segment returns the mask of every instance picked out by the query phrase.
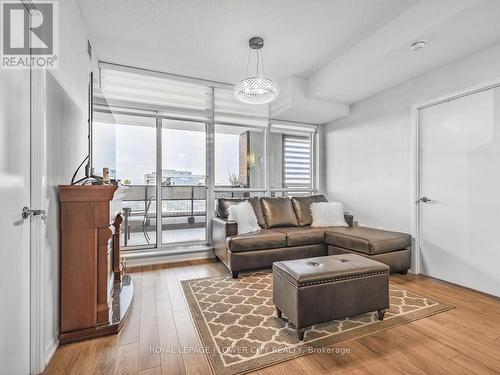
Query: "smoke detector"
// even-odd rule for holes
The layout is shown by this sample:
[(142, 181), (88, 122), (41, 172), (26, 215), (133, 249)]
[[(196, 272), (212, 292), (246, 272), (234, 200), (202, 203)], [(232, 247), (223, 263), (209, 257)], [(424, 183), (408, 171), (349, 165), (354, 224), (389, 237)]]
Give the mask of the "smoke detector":
[(426, 46), (427, 42), (426, 40), (417, 40), (419, 41), (415, 41), (410, 44), (409, 47), (412, 51), (419, 51), (423, 49)]

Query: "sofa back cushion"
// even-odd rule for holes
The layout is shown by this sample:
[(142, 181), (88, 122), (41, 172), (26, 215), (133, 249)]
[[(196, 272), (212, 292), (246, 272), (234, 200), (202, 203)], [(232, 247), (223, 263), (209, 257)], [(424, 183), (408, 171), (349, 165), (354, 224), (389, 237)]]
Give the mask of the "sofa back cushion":
[(250, 198), (220, 198), (217, 200), (216, 211), (217, 216), (227, 221), (228, 217), (228, 208), (232, 205), (247, 201), (251, 204), (257, 218), (258, 225), (262, 228), (266, 228), (266, 224), (263, 213), (260, 198), (254, 197)]
[(263, 213), (265, 218), (266, 224), (268, 228), (281, 227), (295, 226), (299, 226), (297, 218), (290, 199), (288, 198), (261, 198), (262, 208)]
[(312, 224), (312, 217), (310, 207), (311, 203), (323, 202), (327, 202), (327, 199), (322, 195), (314, 195), (316, 196), (298, 197), (292, 197), (291, 199), (294, 210), (298, 220), (299, 226), (307, 226)]

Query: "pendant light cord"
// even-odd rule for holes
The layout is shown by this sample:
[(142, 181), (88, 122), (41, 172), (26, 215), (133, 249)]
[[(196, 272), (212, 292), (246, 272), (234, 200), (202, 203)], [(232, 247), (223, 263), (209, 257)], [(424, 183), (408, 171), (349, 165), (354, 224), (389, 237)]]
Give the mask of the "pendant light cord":
[[(263, 55), (260, 51), (260, 49), (255, 49), (256, 55), (256, 77), (260, 77), (259, 72), (260, 72), (259, 68), (261, 65), (262, 72), (262, 76), (265, 77), (265, 71), (264, 64)], [(249, 48), (248, 53), (246, 70), (245, 77), (248, 77), (249, 68), (250, 64), (252, 48)]]
[(261, 50), (258, 49), (256, 50), (257, 54), (257, 59), (256, 72), (256, 76), (259, 77), (259, 59), (260, 61), (259, 57), (260, 55), (259, 51)]
[(261, 61), (262, 69), (263, 77), (266, 77), (264, 65), (263, 53), (261, 53)]
[(248, 77), (248, 73), (250, 61), (251, 48), (250, 50), (250, 47), (248, 51), (247, 64), (245, 77)]

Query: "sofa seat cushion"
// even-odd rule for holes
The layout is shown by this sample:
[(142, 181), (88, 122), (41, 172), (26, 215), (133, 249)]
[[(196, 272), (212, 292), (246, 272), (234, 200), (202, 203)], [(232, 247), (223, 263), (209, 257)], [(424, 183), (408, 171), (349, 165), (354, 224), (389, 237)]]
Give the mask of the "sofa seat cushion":
[(331, 227), (329, 228), (324, 228), (325, 234), (325, 240), (327, 244), (367, 254), (380, 254), (403, 249), (411, 245), (410, 235), (403, 233), (389, 231), (366, 227)]
[(314, 244), (320, 244), (324, 242), (324, 230), (308, 227), (285, 227), (281, 228), (277, 228), (272, 230), (286, 234), (287, 242), (287, 246), (298, 246)]
[(277, 248), (286, 247), (286, 235), (283, 233), (270, 230), (262, 230), (258, 232), (233, 236), (226, 239), (226, 246), (232, 253)]

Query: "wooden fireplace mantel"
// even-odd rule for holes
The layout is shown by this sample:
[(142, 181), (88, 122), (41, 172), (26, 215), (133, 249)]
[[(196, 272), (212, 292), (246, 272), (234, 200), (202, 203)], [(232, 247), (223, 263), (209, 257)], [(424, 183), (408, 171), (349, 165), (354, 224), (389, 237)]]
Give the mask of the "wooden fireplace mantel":
[(61, 244), (61, 301), (60, 342), (64, 343), (118, 332), (127, 315), (133, 295), (133, 285), (130, 277), (121, 277), (119, 236), (122, 217), (118, 212), (110, 225), (110, 203), (118, 186), (110, 185), (59, 185)]

